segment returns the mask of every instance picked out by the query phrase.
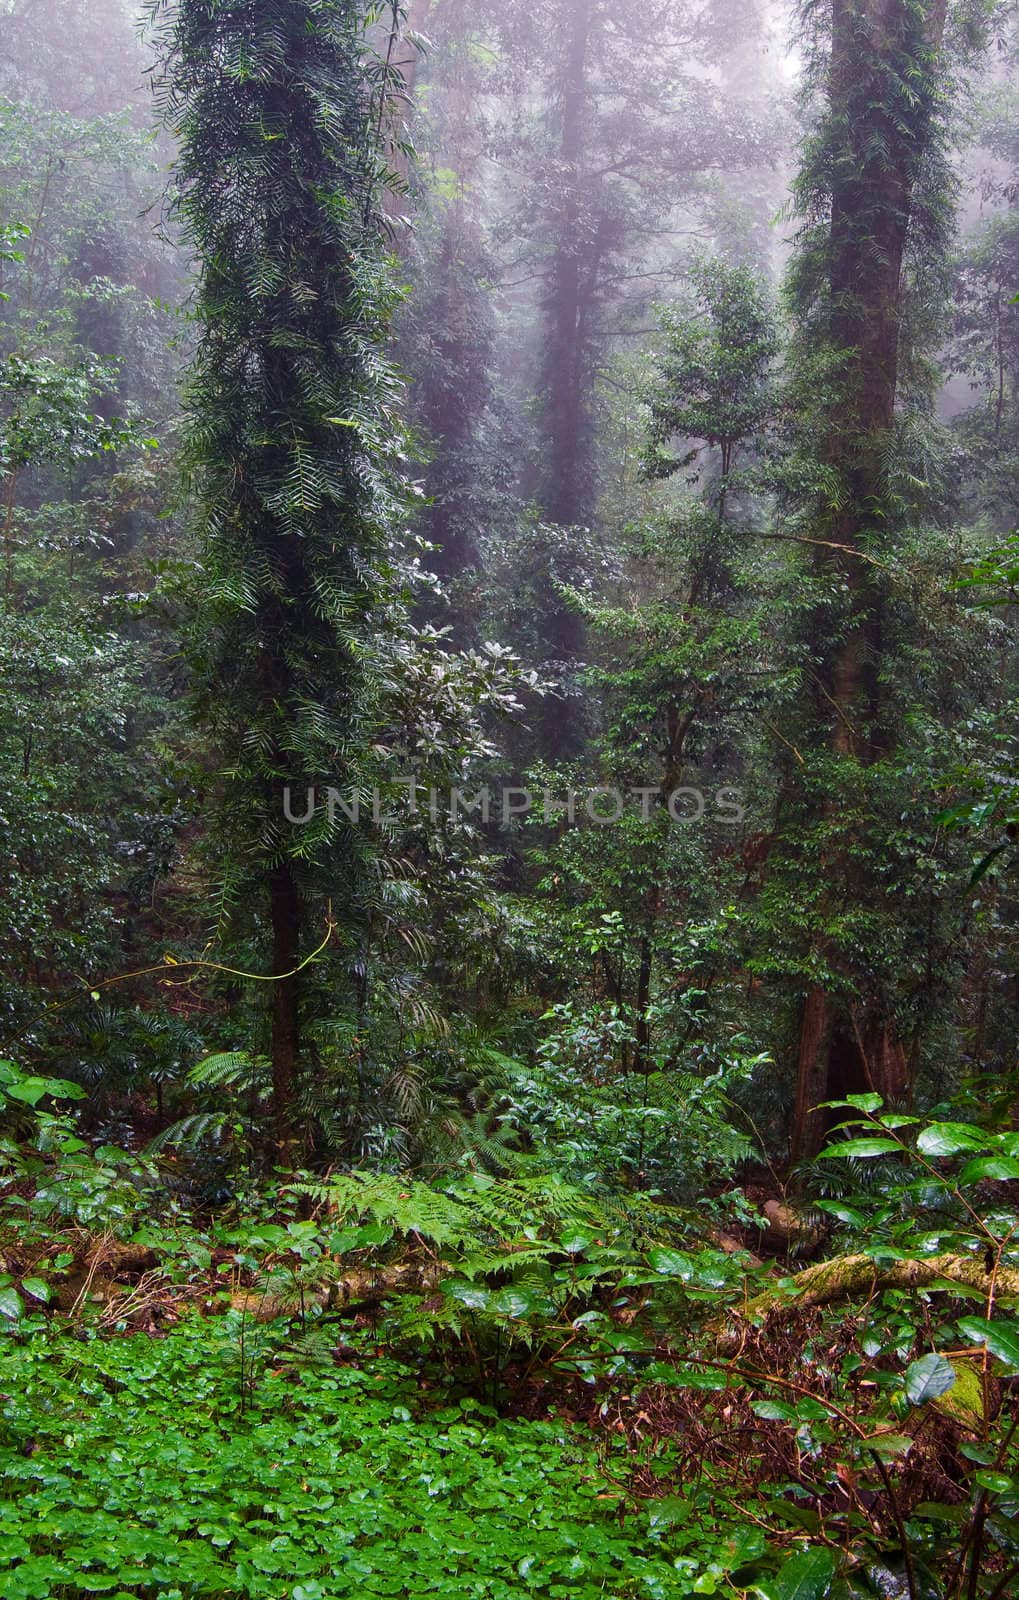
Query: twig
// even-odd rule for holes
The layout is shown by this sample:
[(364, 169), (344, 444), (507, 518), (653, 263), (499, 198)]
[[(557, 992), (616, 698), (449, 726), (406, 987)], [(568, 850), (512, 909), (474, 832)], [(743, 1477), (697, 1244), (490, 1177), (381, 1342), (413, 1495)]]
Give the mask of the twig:
[(883, 571), (892, 571), (889, 567), (868, 552), (859, 549), (851, 545), (799, 535), (772, 533), (761, 533), (756, 536), (764, 540), (780, 542), (790, 542), (834, 550), (846, 554), (854, 556), (877, 567)]
[(771, 723), (769, 719), (763, 718), (764, 724), (775, 737), (792, 752), (801, 765), (805, 765), (805, 759), (797, 747), (793, 744)]

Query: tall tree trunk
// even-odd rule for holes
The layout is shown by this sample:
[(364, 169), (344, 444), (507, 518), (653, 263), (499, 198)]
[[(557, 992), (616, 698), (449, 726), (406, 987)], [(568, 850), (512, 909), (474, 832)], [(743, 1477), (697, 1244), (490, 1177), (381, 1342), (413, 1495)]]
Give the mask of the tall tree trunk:
[[(565, 528), (589, 523), (594, 509), (593, 478), (589, 444), (589, 311), (597, 270), (592, 268), (591, 218), (584, 214), (582, 183), (588, 131), (590, 55), (596, 0), (575, 0), (569, 5), (563, 63), (554, 105), (557, 135), (557, 202), (548, 218), (549, 233), (554, 242), (546, 301), (546, 343), (543, 374), (546, 465), (538, 498), (546, 519)], [(575, 580), (581, 562), (571, 554), (566, 563), (550, 573), (546, 591), (540, 598), (540, 632), (549, 660), (573, 662), (582, 654), (586, 630), (581, 616), (562, 597), (554, 583)], [(584, 743), (575, 703), (552, 695), (544, 700), (537, 717), (538, 746), (549, 759), (576, 757)]]
[[(925, 11), (906, 0), (834, 0), (829, 88), (831, 211), (828, 247), (829, 341), (833, 351), (847, 352), (841, 399), (832, 416), (826, 460), (843, 484), (841, 506), (825, 534), (838, 549), (825, 548), (818, 562), (828, 580), (835, 574), (849, 597), (849, 623), (822, 663), (815, 682), (817, 722), (828, 722), (830, 750), (846, 760), (869, 764), (888, 751), (880, 686), (884, 598), (880, 572), (868, 558), (870, 537), (883, 532), (887, 497), (885, 461), (895, 410), (899, 373), (904, 261), (917, 179), (934, 133), (936, 94), (920, 90), (912, 117), (904, 120), (889, 96), (893, 77), (932, 83), (932, 57), (941, 49), (947, 0), (929, 0)], [(848, 1093), (872, 1091), (895, 1103), (911, 1088), (907, 1059), (886, 997), (874, 991), (848, 1003), (818, 985), (803, 1000), (790, 1157), (794, 1162), (818, 1153), (829, 1127), (818, 1106)], [(865, 889), (848, 848), (834, 851), (822, 869), (845, 903), (854, 903)]]
[[(585, 301), (585, 261), (590, 249), (581, 202), (581, 186), (588, 108), (588, 74), (594, 0), (579, 0), (572, 9), (559, 95), (559, 161), (561, 192), (559, 209), (553, 220), (555, 241), (548, 306), (549, 325), (546, 365), (546, 414), (549, 455), (543, 506), (551, 521), (570, 526), (584, 521), (591, 511), (591, 494), (587, 457)], [(569, 613), (560, 620), (568, 643)]]

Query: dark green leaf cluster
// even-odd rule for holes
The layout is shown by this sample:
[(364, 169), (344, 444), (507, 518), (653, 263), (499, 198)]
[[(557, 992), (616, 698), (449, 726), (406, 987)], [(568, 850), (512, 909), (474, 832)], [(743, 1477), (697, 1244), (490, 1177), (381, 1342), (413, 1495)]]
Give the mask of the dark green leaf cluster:
[[(286, 782), (343, 781), (368, 742), (377, 683), (371, 667), (372, 637), (387, 584), (389, 547), (403, 500), (395, 465), (402, 435), (394, 409), (400, 386), (382, 348), (395, 295), (382, 247), (379, 208), (384, 172), (380, 118), (392, 85), (373, 70), (367, 33), (374, 9), (344, 0), (277, 0), (265, 5), (188, 3), (155, 11), (164, 63), (157, 89), (164, 115), (181, 138), (174, 211), (201, 263), (197, 307), (200, 341), (188, 388), (188, 458), (200, 505), (205, 602), (192, 644), (199, 707), (218, 751), (230, 853), (250, 866), (281, 858), (296, 844), (283, 823), (282, 792)], [(321, 861), (335, 845), (334, 835), (318, 840)]]

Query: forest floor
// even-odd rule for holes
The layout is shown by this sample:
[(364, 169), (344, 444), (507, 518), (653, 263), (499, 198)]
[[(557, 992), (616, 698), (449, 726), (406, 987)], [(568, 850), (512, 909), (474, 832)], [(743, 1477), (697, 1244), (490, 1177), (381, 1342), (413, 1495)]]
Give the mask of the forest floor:
[(87, 1595), (322, 1600), (357, 1595), (528, 1597), (647, 1597), (656, 1600), (742, 1591), (738, 1575), (762, 1557), (767, 1541), (760, 1527), (706, 1486), (690, 1498), (641, 1499), (632, 1492), (633, 1457), (626, 1440), (551, 1413), (538, 1419), (507, 1415), (452, 1386), (438, 1390), (427, 1369), (377, 1354), (367, 1341), (355, 1359), (348, 1345), (291, 1351), (283, 1360), (249, 1329), (247, 1350), (234, 1319), (188, 1316), (165, 1335), (95, 1336), (56, 1321), (24, 1340), (0, 1346), (3, 1404), (0, 1588), (5, 1600)]

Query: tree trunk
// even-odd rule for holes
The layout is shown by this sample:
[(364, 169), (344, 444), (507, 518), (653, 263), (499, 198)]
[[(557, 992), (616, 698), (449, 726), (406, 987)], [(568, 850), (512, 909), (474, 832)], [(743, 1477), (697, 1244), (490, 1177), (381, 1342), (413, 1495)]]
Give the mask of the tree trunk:
[(562, 186), (560, 208), (553, 220), (555, 243), (549, 300), (549, 336), (546, 369), (549, 462), (544, 507), (550, 519), (565, 526), (582, 522), (590, 509), (590, 487), (586, 480), (584, 455), (586, 366), (583, 333), (583, 265), (587, 253), (580, 190), (588, 112), (588, 58), (592, 27), (593, 0), (580, 0), (573, 9), (560, 88), (559, 119), (559, 180)]
[[(547, 234), (553, 244), (545, 301), (545, 351), (542, 374), (545, 469), (540, 476), (538, 503), (548, 521), (567, 528), (590, 523), (594, 507), (589, 441), (589, 307), (598, 268), (592, 265), (591, 219), (585, 215), (582, 184), (590, 118), (590, 53), (597, 0), (574, 0), (568, 11), (563, 61), (552, 109), (553, 134), (557, 141), (557, 170), (549, 175), (557, 196), (545, 220)], [(561, 597), (555, 582), (570, 582), (580, 573), (581, 553), (571, 551), (566, 563), (551, 569), (538, 599), (540, 636), (548, 660), (569, 664), (581, 656), (586, 635), (582, 617)], [(583, 740), (574, 702), (554, 695), (546, 697), (537, 713), (538, 748), (550, 759), (572, 758), (580, 752)]]
[[(828, 245), (829, 342), (832, 350), (846, 352), (840, 400), (833, 412), (825, 460), (842, 482), (841, 507), (826, 528), (826, 537), (841, 549), (823, 548), (817, 562), (829, 581), (834, 573), (849, 596), (849, 626), (821, 664), (816, 680), (814, 708), (818, 724), (828, 723), (830, 750), (847, 760), (869, 764), (888, 751), (880, 685), (884, 596), (880, 572), (866, 558), (869, 539), (885, 529), (887, 443), (894, 419), (899, 372), (903, 266), (917, 177), (932, 137), (936, 100), (920, 91), (915, 116), (906, 124), (889, 103), (889, 76), (916, 66), (920, 80), (930, 75), (930, 56), (941, 48), (946, 0), (932, 0), (925, 19), (904, 0), (834, 0), (829, 88), (832, 153), (831, 212)], [(848, 1093), (874, 1091), (893, 1103), (909, 1093), (907, 1060), (885, 995), (865, 992), (854, 1005), (818, 986), (805, 997), (800, 1026), (791, 1161), (813, 1157), (822, 1146), (829, 1125), (816, 1107)], [(845, 904), (857, 903), (865, 889), (848, 843), (822, 864), (823, 873)]]

